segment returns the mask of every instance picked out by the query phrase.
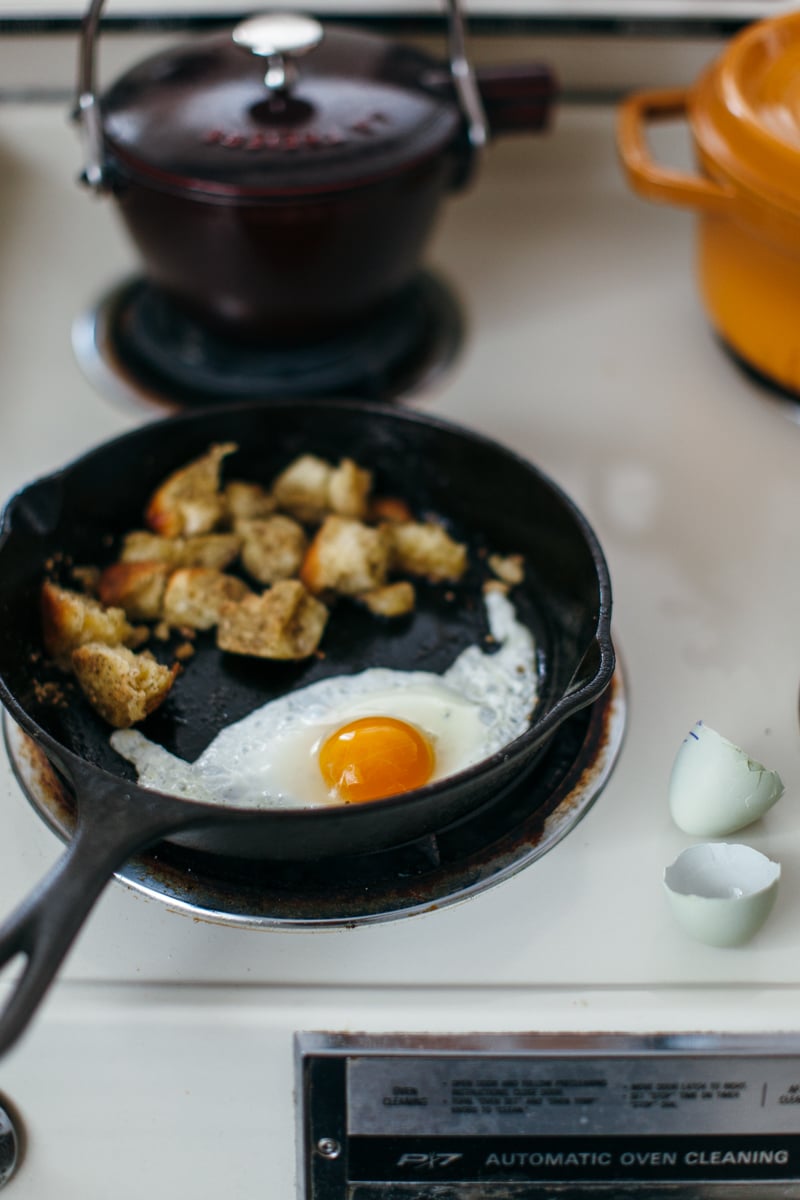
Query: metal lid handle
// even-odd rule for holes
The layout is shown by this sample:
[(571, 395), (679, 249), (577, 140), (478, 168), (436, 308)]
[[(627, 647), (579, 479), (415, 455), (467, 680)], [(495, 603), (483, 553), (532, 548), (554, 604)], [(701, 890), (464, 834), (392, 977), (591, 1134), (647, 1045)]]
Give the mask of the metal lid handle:
[(316, 48), (323, 39), (323, 27), (317, 20), (303, 15), (290, 13), (274, 13), (253, 16), (236, 25), (232, 33), (232, 39), (235, 44), (257, 56), (265, 58), (267, 62), (265, 85), (270, 92), (282, 92), (288, 90), (295, 82), (297, 70), (293, 59)]
[(471, 170), (475, 170), (477, 162), (489, 139), (489, 126), (473, 67), (466, 47), (466, 27), (460, 0), (445, 0), (449, 26), (449, 54), (450, 68), (460, 106), (467, 125), (468, 139), (473, 152)]

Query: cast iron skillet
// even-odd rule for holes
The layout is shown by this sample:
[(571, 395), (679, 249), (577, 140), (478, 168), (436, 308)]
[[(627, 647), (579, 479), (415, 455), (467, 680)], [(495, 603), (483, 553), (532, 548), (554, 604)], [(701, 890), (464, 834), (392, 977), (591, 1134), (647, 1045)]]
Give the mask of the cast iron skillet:
[[(33, 483), (9, 501), (0, 534), (0, 699), (16, 722), (43, 750), (76, 799), (77, 829), (61, 861), (0, 929), (0, 967), (21, 953), (28, 961), (0, 1019), (0, 1054), (21, 1034), (107, 879), (134, 853), (164, 837), (214, 854), (263, 860), (311, 860), (370, 852), (410, 841), (468, 815), (529, 771), (559, 723), (601, 694), (613, 674), (614, 656), (609, 633), (611, 597), (607, 567), (594, 534), (574, 505), (537, 469), (489, 440), (429, 417), (357, 401), (231, 405), (158, 422), (102, 445), (57, 473)], [(140, 727), (145, 734), (192, 761), (221, 728), (279, 694), (325, 676), (353, 673), (371, 665), (442, 672), (468, 643), (482, 643), (487, 631), (481, 594), (487, 552), (524, 554), (526, 581), (512, 593), (518, 614), (537, 638), (540, 699), (528, 732), (493, 757), (451, 779), (408, 794), (364, 805), (308, 810), (247, 811), (177, 799), (138, 787), (133, 769), (108, 747), (109, 730), (75, 690), (66, 708), (43, 701), (41, 684), (57, 677), (41, 656), (38, 597), (44, 576), (72, 564), (112, 562), (120, 535), (141, 525), (145, 500), (163, 477), (219, 441), (235, 441), (241, 449), (226, 461), (226, 476), (266, 483), (300, 452), (312, 452), (333, 461), (347, 454), (376, 472), (376, 492), (403, 496), (418, 515), (436, 514), (470, 545), (472, 568), (456, 588), (421, 586), (415, 615), (388, 623), (343, 600), (333, 611), (322, 645), (324, 656), (294, 665), (222, 655), (204, 635), (165, 704)], [(170, 647), (152, 646), (169, 661)]]

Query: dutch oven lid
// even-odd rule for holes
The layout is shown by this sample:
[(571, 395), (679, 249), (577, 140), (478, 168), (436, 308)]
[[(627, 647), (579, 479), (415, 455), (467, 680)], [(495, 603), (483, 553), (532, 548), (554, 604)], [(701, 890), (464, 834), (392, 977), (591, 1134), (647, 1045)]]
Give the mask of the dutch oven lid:
[(311, 18), (290, 14), (273, 14), (247, 19), (228, 34), (207, 37), (149, 58), (121, 77), (101, 99), (101, 114), (106, 144), (121, 171), (143, 177), (156, 186), (229, 195), (283, 195), (347, 188), (392, 174), (443, 150), (458, 137), (464, 125), (452, 88), (442, 87), (442, 67), (415, 49), (355, 30), (323, 26)]
[(795, 211), (800, 205), (800, 11), (753, 24), (732, 40), (723, 54), (698, 81), (691, 102), (692, 129), (705, 156), (741, 187)]

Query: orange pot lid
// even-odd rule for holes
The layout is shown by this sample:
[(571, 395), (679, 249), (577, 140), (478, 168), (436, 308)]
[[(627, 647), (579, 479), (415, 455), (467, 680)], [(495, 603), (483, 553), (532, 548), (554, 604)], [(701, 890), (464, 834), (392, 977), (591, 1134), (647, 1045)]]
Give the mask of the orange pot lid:
[(751, 25), (733, 39), (723, 54), (700, 79), (692, 93), (691, 120), (694, 136), (705, 157), (737, 184), (791, 210), (800, 211), (800, 10)]

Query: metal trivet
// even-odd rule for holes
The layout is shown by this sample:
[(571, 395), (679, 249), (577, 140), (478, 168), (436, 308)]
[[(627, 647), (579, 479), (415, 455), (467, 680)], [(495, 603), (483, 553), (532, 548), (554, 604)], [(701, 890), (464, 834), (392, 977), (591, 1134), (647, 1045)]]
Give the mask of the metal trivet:
[[(503, 881), (542, 857), (572, 829), (597, 799), (612, 771), (622, 743), (627, 710), (623, 673), (619, 665), (610, 686), (598, 702), (565, 721), (532, 771), (504, 795), (489, 800), (478, 812), (438, 833), (401, 848), (314, 864), (254, 861), (209, 855), (164, 843), (130, 860), (115, 877), (135, 890), (194, 918), (246, 928), (319, 928), (372, 923), (420, 913), (462, 901)], [(6, 745), (15, 775), (35, 809), (59, 836), (68, 839), (75, 822), (74, 808), (39, 747), (5, 714), (4, 727)]]
[(75, 321), (71, 335), (77, 360), (90, 380), (109, 398), (173, 411), (230, 401), (297, 398), (312, 399), (350, 395), (380, 400), (398, 400), (416, 393), (436, 379), (454, 361), (464, 336), (463, 315), (450, 289), (434, 275), (423, 271), (410, 285), (351, 332), (303, 347), (268, 347), (234, 342), (212, 333), (176, 309), (167, 297), (140, 277), (123, 283), (102, 297), (98, 304)]

